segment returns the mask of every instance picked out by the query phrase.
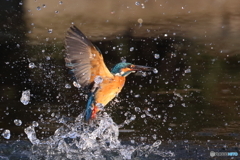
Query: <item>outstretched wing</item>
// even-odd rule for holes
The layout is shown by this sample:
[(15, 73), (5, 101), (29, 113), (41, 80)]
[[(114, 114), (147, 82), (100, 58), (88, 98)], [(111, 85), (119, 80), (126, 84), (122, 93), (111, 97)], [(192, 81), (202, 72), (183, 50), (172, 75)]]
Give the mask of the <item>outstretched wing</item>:
[(109, 71), (104, 62), (102, 55), (96, 48), (86, 37), (77, 27), (73, 26), (72, 26), (67, 33), (66, 40), (65, 39), (66, 56), (65, 60), (66, 64), (66, 66), (72, 70), (78, 83), (83, 87), (87, 87), (94, 82), (94, 78), (97, 76), (101, 76), (103, 79), (106, 78), (113, 78), (113, 74)]

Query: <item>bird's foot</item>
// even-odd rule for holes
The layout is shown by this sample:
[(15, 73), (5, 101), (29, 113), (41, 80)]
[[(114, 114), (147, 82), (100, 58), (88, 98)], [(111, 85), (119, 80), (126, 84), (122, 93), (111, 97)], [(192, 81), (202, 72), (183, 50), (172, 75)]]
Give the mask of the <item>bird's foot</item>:
[(98, 111), (99, 113), (100, 109), (97, 107), (95, 105), (92, 111), (91, 119), (95, 119), (96, 117)]

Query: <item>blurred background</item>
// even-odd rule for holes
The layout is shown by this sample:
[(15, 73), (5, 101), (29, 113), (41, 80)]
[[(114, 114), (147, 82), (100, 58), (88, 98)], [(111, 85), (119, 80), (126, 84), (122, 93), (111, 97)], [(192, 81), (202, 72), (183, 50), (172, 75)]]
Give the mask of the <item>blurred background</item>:
[[(74, 87), (64, 63), (64, 38), (69, 27), (74, 24), (102, 51), (106, 64), (110, 69), (117, 63), (123, 60), (136, 64), (145, 65), (157, 68), (158, 73), (149, 73), (129, 76), (124, 88), (117, 98), (107, 106), (106, 110), (118, 125), (129, 119), (133, 119), (133, 121), (121, 128), (119, 138), (124, 141), (136, 141), (140, 143), (150, 143), (158, 139), (167, 144), (195, 144), (206, 147), (215, 146), (211, 148), (218, 149), (231, 150), (239, 147), (240, 137), (240, 110), (240, 48), (240, 9), (239, 11), (240, 1), (236, 0), (204, 0), (200, 1), (184, 0), (137, 0), (103, 1), (92, 0), (88, 1), (84, 0), (2, 0), (0, 7), (0, 47), (1, 51), (0, 66), (0, 76), (1, 80), (0, 89), (0, 131), (10, 130), (12, 137), (8, 140), (1, 136), (0, 142), (5, 143), (11, 140), (27, 140), (26, 136), (23, 130), (34, 121), (38, 122), (40, 126), (37, 130), (38, 137), (43, 138), (51, 135), (60, 124), (55, 122), (61, 117), (73, 118), (80, 114), (85, 107), (86, 101), (85, 93)], [(31, 90), (30, 102), (26, 105), (21, 103), (20, 99), (24, 90)], [(17, 127), (15, 119), (22, 121), (22, 125)], [(209, 155), (209, 149), (205, 153)]]

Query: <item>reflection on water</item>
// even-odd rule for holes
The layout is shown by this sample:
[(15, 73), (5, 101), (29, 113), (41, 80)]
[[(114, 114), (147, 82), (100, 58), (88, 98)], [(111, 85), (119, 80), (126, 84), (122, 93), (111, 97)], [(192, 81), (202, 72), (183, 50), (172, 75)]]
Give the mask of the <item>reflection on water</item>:
[[(0, 62), (1, 86), (0, 98), (1, 106), (1, 115), (0, 128), (1, 134), (0, 155), (4, 157), (22, 157), (27, 159), (31, 156), (53, 158), (64, 156), (71, 158), (97, 155), (101, 158), (105, 156), (123, 158), (156, 159), (160, 157), (191, 158), (196, 159), (208, 156), (210, 151), (239, 151), (239, 124), (240, 74), (239, 69), (240, 65), (239, 46), (238, 10), (234, 10), (234, 6), (226, 1), (217, 2), (213, 5), (227, 6), (221, 9), (211, 10), (213, 6), (205, 7), (205, 11), (196, 9), (196, 6), (184, 1), (189, 6), (182, 6), (178, 2), (174, 7), (169, 5), (174, 2), (164, 3), (159, 0), (152, 10), (160, 8), (166, 8), (147, 14), (151, 2), (144, 2), (144, 9), (141, 1), (139, 5), (127, 1), (126, 7), (120, 5), (120, 10), (108, 8), (97, 17), (90, 14), (79, 15), (75, 9), (71, 17), (64, 13), (64, 4), (68, 13), (70, 11), (65, 0), (56, 7), (62, 7), (63, 11), (52, 8), (50, 2), (44, 1), (23, 1), (28, 4), (26, 8), (26, 25), (17, 25), (20, 21), (16, 21), (16, 30), (12, 31), (14, 20), (3, 18), (4, 26), (4, 40), (0, 40), (1, 56)], [(86, 105), (86, 95), (81, 89), (74, 86), (68, 75), (64, 62), (63, 38), (70, 21), (74, 22), (102, 51), (106, 64), (110, 69), (123, 58), (132, 63), (150, 66), (158, 69), (153, 73), (136, 74), (128, 77), (122, 92), (105, 109), (106, 114), (90, 125), (83, 123), (80, 116)], [(124, 19), (123, 15), (130, 12), (135, 14)], [(201, 1), (199, 5), (206, 6), (208, 2)], [(91, 7), (90, 3), (79, 12)], [(125, 12), (121, 15), (121, 7)], [(186, 10), (192, 12), (184, 14)], [(121, 18), (127, 21), (120, 22)], [(50, 13), (49, 16), (41, 16)], [(37, 10), (38, 5), (41, 10)], [(11, 11), (9, 15), (15, 13)], [(26, 33), (24, 38), (22, 33)], [(25, 42), (25, 37), (29, 38)], [(79, 155), (80, 150), (83, 154)], [(24, 133), (24, 129), (28, 136)]]

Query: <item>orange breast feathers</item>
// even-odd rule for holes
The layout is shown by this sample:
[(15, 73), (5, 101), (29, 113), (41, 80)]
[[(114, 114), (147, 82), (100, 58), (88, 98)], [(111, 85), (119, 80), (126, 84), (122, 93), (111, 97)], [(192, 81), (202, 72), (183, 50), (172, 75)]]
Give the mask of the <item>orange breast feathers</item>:
[(112, 78), (104, 79), (102, 83), (101, 82), (100, 87), (97, 91), (95, 95), (95, 102), (96, 104), (99, 103), (103, 104), (103, 106), (107, 105), (122, 89), (124, 85), (125, 81), (125, 77), (119, 76), (114, 76), (113, 80)]

